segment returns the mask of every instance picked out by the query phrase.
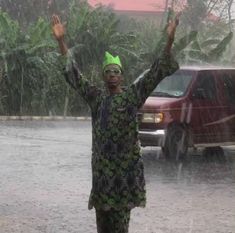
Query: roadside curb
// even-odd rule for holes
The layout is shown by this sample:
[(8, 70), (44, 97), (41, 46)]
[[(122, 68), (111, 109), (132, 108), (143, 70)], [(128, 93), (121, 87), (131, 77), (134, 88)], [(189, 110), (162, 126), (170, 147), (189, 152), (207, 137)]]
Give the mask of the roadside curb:
[(27, 121), (25, 120), (32, 121), (90, 121), (91, 119), (91, 117), (84, 117), (86, 116), (78, 117), (73, 117), (55, 116), (0, 116), (0, 121)]

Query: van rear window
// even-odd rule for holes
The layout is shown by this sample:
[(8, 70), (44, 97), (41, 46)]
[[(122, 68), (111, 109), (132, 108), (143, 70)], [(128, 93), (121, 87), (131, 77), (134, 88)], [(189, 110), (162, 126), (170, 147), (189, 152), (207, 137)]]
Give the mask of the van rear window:
[(177, 72), (170, 76), (165, 77), (158, 85), (151, 94), (151, 96), (166, 97), (179, 97), (184, 96), (192, 80), (193, 76), (193, 74), (188, 72), (178, 71)]

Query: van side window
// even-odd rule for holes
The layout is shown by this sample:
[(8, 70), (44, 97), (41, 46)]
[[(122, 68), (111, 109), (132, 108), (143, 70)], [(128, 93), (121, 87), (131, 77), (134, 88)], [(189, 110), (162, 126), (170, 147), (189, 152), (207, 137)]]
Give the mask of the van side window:
[(211, 100), (216, 100), (216, 87), (214, 78), (212, 74), (207, 71), (205, 72), (200, 72), (198, 75), (197, 80), (196, 87), (194, 91), (194, 97), (198, 99)]
[(229, 104), (234, 105), (235, 105), (235, 75), (232, 76), (232, 73), (231, 75), (227, 74), (224, 74), (222, 78), (223, 82), (224, 90), (225, 92), (225, 96)]

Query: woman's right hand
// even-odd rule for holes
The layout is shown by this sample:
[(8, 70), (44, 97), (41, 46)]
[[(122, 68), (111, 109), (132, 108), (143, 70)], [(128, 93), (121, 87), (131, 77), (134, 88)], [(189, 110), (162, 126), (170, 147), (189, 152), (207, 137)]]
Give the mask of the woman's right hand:
[(53, 15), (52, 18), (52, 31), (54, 36), (57, 41), (58, 39), (58, 41), (63, 39), (65, 34), (65, 28), (63, 24), (62, 24), (58, 15)]

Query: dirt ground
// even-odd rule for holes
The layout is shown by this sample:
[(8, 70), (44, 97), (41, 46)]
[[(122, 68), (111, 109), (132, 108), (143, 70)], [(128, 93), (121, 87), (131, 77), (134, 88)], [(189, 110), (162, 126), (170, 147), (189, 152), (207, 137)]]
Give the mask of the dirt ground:
[[(0, 127), (0, 233), (96, 233), (95, 210), (88, 211), (87, 203), (91, 186), (91, 168), (90, 164), (91, 138), (91, 131), (90, 122), (83, 122), (75, 121), (71, 122), (39, 121), (1, 121)], [(208, 161), (199, 153), (193, 153), (191, 162), (178, 164), (165, 161), (154, 148), (143, 148), (143, 155), (145, 166), (145, 175), (147, 186), (147, 208), (137, 208), (132, 211), (130, 225), (130, 233), (235, 233), (235, 147), (225, 148), (225, 162), (214, 159)]]

